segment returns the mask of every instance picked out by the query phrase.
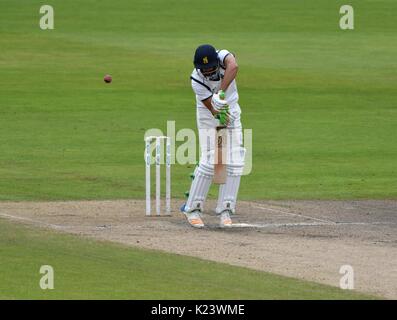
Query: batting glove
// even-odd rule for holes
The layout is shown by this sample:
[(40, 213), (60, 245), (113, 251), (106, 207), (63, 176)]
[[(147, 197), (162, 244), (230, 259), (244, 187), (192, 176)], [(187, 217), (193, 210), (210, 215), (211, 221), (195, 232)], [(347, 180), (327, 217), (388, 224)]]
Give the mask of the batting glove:
[(222, 98), (222, 92), (221, 92), (213, 95), (211, 101), (212, 107), (217, 111), (219, 111), (224, 108), (228, 106), (227, 101), (223, 99)]
[(229, 107), (227, 106), (223, 108), (214, 116), (219, 120), (220, 124), (225, 126), (229, 124), (230, 120)]

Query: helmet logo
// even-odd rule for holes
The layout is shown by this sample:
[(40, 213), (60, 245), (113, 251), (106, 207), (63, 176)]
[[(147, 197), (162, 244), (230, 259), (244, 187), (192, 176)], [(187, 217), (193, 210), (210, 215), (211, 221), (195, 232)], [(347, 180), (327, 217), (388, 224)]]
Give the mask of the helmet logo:
[(208, 64), (208, 58), (206, 55), (203, 59), (203, 63), (206, 64)]

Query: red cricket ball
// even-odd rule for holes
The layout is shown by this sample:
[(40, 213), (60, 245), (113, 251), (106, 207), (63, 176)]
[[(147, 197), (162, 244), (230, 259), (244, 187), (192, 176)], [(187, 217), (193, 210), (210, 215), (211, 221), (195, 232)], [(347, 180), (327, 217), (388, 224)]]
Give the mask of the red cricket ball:
[(112, 77), (109, 75), (105, 75), (104, 77), (104, 81), (107, 83), (111, 83), (112, 81)]

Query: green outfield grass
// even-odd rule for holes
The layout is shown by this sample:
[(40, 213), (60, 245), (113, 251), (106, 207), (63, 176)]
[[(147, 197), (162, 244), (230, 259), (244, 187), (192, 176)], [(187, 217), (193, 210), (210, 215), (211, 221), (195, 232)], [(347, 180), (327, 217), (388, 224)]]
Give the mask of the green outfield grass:
[[(3, 0), (0, 4), (0, 72), (0, 200), (139, 198), (144, 194), (143, 155), (143, 133), (150, 128), (166, 129), (166, 120), (176, 120), (176, 129), (195, 128), (195, 103), (189, 80), (194, 49), (197, 45), (208, 42), (236, 53), (240, 67), (238, 78), (244, 126), (253, 129), (253, 172), (242, 180), (240, 195), (242, 199), (316, 198), (321, 199), (370, 198), (397, 198), (397, 59), (397, 20), (394, 15), (397, 10), (397, 2), (393, 0), (378, 1), (360, 0), (349, 1), (355, 8), (355, 31), (339, 30), (339, 8), (345, 1), (306, 0), (250, 1), (231, 0), (224, 4), (208, 0), (198, 1), (141, 1), (121, 0), (45, 1), (55, 8), (55, 31), (42, 31), (39, 27), (39, 8), (44, 2), (36, 0)], [(174, 165), (173, 170), (173, 195), (180, 198), (190, 185), (188, 175), (193, 170), (185, 165)], [(105, 73), (111, 73), (115, 81), (108, 86), (102, 82)]]
[[(142, 250), (105, 242), (97, 242), (67, 235), (62, 235), (41, 229), (34, 229), (8, 222), (0, 218), (0, 299), (209, 299), (374, 299), (370, 296), (341, 290), (336, 288), (227, 265), (178, 255)], [(38, 284), (42, 276), (39, 272), (41, 265), (51, 265), (54, 269), (54, 290), (42, 290)]]

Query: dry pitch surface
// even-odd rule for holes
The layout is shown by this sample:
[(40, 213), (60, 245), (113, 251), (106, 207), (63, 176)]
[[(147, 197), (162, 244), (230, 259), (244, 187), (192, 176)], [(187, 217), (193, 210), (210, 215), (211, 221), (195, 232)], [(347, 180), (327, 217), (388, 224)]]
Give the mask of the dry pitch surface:
[[(174, 200), (173, 215), (169, 217), (144, 217), (144, 202), (140, 200), (121, 200), (117, 201), (22, 202), (0, 202), (0, 217), (65, 232), (151, 249), (155, 249), (237, 265), (336, 286), (339, 286), (340, 277), (339, 270), (342, 265), (351, 265), (354, 269), (355, 289), (389, 298), (397, 299), (397, 200), (373, 201), (275, 201), (239, 202), (238, 214), (233, 219), (235, 226), (231, 229), (226, 230), (218, 228), (218, 218), (208, 210), (203, 216), (207, 227), (200, 230), (194, 229), (187, 225), (184, 216), (179, 213), (177, 205), (182, 201)], [(206, 208), (214, 208), (214, 203), (209, 201)]]

